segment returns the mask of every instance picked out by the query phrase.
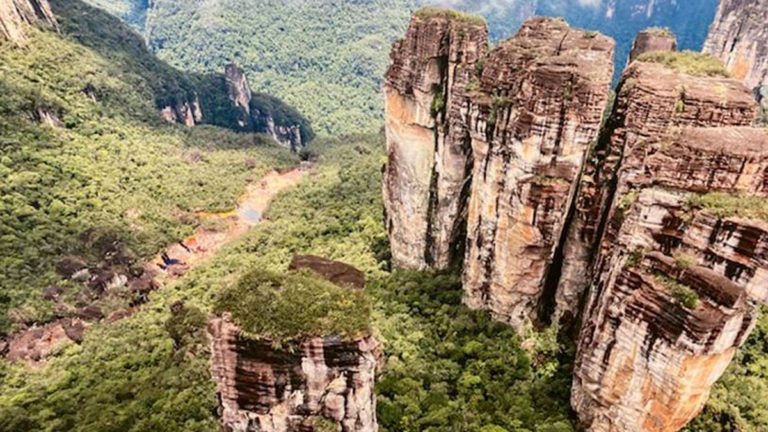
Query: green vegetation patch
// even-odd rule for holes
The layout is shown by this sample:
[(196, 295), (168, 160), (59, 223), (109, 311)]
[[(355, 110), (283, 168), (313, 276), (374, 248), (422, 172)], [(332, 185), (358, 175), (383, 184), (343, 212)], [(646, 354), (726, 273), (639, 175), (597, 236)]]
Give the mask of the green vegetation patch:
[(675, 34), (667, 27), (650, 27), (644, 30), (645, 32), (652, 35), (661, 37), (676, 38)]
[(414, 13), (415, 16), (426, 19), (429, 18), (441, 18), (473, 25), (484, 26), (486, 25), (485, 17), (452, 9), (434, 6), (427, 6), (419, 9)]
[(661, 284), (663, 286), (670, 292), (674, 299), (687, 308), (693, 309), (697, 306), (699, 299), (698, 293), (688, 286), (666, 276), (661, 274), (656, 274), (654, 277), (657, 283)]
[(705, 77), (722, 77), (727, 78), (731, 76), (721, 61), (713, 56), (692, 51), (671, 52), (667, 51), (653, 51), (642, 54), (638, 57), (638, 61), (652, 63), (657, 63), (662, 64), (669, 68), (682, 73), (694, 76)]
[(738, 217), (749, 219), (758, 219), (768, 221), (768, 201), (763, 197), (759, 197), (740, 194), (730, 194), (718, 192), (689, 195), (686, 203), (688, 207), (702, 208), (709, 213), (721, 218)]
[(258, 269), (245, 274), (234, 286), (223, 291), (214, 304), (214, 311), (218, 313), (229, 312), (236, 324), (240, 326), (246, 336), (255, 339), (266, 339), (276, 344), (303, 339), (309, 337), (337, 335), (347, 338), (353, 338), (370, 333), (371, 303), (363, 292), (341, 287), (318, 277), (306, 270), (281, 274)]

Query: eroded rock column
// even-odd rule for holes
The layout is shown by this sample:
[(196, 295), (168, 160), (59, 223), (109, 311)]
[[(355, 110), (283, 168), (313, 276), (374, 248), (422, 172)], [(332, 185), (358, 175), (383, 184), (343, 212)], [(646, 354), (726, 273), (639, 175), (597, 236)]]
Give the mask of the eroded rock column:
[(235, 432), (274, 432), (309, 431), (327, 432), (329, 424), (336, 430), (346, 432), (376, 432), (374, 380), (378, 357), (379, 343), (371, 337), (347, 342), (338, 337), (312, 338), (301, 342), (296, 351), (275, 348), (267, 341), (257, 341), (246, 338), (227, 315), (210, 320), (208, 329), (212, 342), (212, 376), (217, 385), (217, 392), (220, 402), (222, 423), (229, 430)]
[(672, 129), (687, 126), (747, 126), (753, 123), (756, 113), (754, 100), (747, 89), (736, 80), (718, 77), (701, 77), (684, 74), (659, 64), (637, 61), (632, 63), (624, 73), (618, 87), (616, 101), (596, 148), (592, 151), (585, 167), (576, 201), (574, 217), (568, 231), (564, 249), (563, 269), (557, 293), (555, 319), (570, 322), (579, 314), (579, 302), (590, 280), (597, 246), (611, 203), (616, 192), (616, 173), (624, 153), (648, 138), (662, 136)]
[(766, 302), (768, 275), (768, 223), (759, 215), (767, 193), (768, 137), (762, 130), (742, 127), (682, 128), (636, 139), (626, 150), (617, 179), (618, 195), (612, 203), (579, 338), (571, 405), (590, 432), (622, 432), (626, 431), (671, 432), (679, 430), (699, 413), (709, 397), (710, 388), (727, 367), (738, 347), (745, 341), (754, 324), (759, 302)]
[(489, 310), (493, 316), (518, 328), (537, 319), (537, 314), (546, 308), (545, 289), (551, 265), (559, 251), (562, 233), (585, 157), (590, 145), (597, 137), (603, 112), (608, 101), (613, 67), (614, 41), (600, 34), (571, 28), (562, 20), (537, 18), (527, 22), (516, 36), (504, 42), (490, 53), (472, 92), (469, 106), (470, 128), (474, 162), (468, 214), (466, 254), (463, 278), (466, 304), (472, 308)]
[(397, 267), (415, 269), (446, 268), (455, 256), (454, 252), (463, 239), (464, 211), (471, 167), (471, 151), (466, 119), (466, 93), (479, 61), (485, 56), (488, 48), (488, 32), (484, 23), (470, 17), (460, 17), (438, 12), (434, 13), (417, 12), (411, 22), (405, 38), (395, 43), (391, 53), (392, 63), (386, 75), (384, 87), (388, 162), (384, 173), (383, 192), (393, 262)]
[(629, 58), (630, 63), (646, 52), (661, 51), (677, 51), (677, 40), (674, 34), (669, 30), (665, 28), (656, 28), (649, 28), (642, 31), (635, 37)]

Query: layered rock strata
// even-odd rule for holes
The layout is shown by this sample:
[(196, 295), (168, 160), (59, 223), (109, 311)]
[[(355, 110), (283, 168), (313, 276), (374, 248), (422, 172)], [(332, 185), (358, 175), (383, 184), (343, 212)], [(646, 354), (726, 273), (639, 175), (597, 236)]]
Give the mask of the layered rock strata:
[[(354, 338), (344, 338), (332, 335), (313, 337), (277, 345), (268, 340), (259, 340), (245, 334), (229, 313), (225, 312), (208, 320), (208, 334), (211, 344), (211, 373), (219, 401), (219, 412), (224, 430), (232, 432), (291, 432), (295, 431), (318, 432), (376, 432), (378, 428), (376, 418), (375, 375), (381, 356), (380, 344), (374, 336), (364, 335)], [(289, 270), (308, 269), (334, 284), (355, 290), (362, 289), (364, 285), (364, 275), (352, 266), (320, 257), (295, 255), (291, 263)]]
[(5, 39), (18, 43), (24, 40), (25, 37), (24, 26), (39, 23), (53, 27), (57, 27), (57, 23), (55, 17), (47, 0), (3, 0), (0, 4), (0, 36)]
[(711, 386), (720, 377), (756, 322), (757, 304), (768, 299), (768, 227), (761, 204), (768, 194), (768, 135), (761, 129), (729, 127), (721, 128), (682, 128), (637, 139), (626, 149), (617, 180), (619, 193), (610, 210), (610, 216), (600, 250), (600, 257), (585, 310), (574, 374), (572, 405), (590, 432), (638, 431), (671, 432), (679, 430), (699, 413), (708, 399)]
[(466, 108), (468, 89), (478, 66), (488, 50), (488, 31), (484, 24), (446, 14), (417, 14), (412, 20), (404, 39), (396, 42), (391, 53), (392, 64), (387, 72), (383, 89), (385, 96), (387, 152), (388, 160), (384, 174), (383, 191), (393, 263), (398, 267), (417, 269), (447, 267), (455, 255), (454, 247), (462, 241), (463, 215), (472, 163)]
[(762, 101), (763, 108), (768, 108), (768, 28), (766, 24), (768, 20), (768, 0), (722, 0), (704, 46), (704, 52), (720, 57), (733, 76), (744, 81), (748, 87), (754, 91), (756, 96)]
[(634, 40), (630, 53), (629, 60), (630, 63), (646, 52), (659, 51), (677, 51), (677, 38), (668, 29), (662, 28), (649, 28), (638, 33)]
[(750, 93), (738, 80), (715, 77), (700, 77), (683, 74), (659, 64), (635, 61), (624, 73), (617, 89), (615, 106), (587, 163), (580, 181), (575, 213), (567, 234), (564, 249), (562, 270), (556, 296), (556, 319), (570, 323), (578, 314), (581, 297), (588, 284), (602, 227), (616, 189), (616, 173), (624, 153), (650, 137), (662, 136), (674, 128), (689, 126), (710, 127), (752, 125), (756, 114), (756, 106)]
[(537, 315), (547, 309), (545, 289), (551, 264), (559, 252), (562, 234), (585, 157), (591, 143), (596, 139), (609, 96), (613, 65), (614, 41), (602, 35), (571, 28), (562, 20), (538, 18), (528, 21), (516, 36), (502, 43), (488, 55), (467, 109), (473, 158), (472, 185), (469, 199), (466, 250), (463, 278), (465, 303), (472, 308), (489, 310), (494, 317), (519, 328), (537, 319)]
[(376, 432), (374, 382), (379, 346), (373, 337), (352, 341), (345, 341), (337, 337), (313, 338), (301, 342), (295, 351), (275, 348), (268, 342), (251, 340), (242, 336), (240, 329), (226, 315), (210, 320), (208, 330), (212, 343), (212, 376), (217, 385), (222, 421), (226, 430), (234, 432), (252, 432), (327, 431), (329, 423), (338, 432)]

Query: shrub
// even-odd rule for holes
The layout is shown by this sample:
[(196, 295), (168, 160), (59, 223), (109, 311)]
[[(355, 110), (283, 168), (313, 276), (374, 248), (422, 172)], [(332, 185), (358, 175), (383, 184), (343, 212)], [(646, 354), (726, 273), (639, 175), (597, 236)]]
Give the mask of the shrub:
[(729, 78), (730, 74), (720, 60), (710, 55), (691, 51), (674, 52), (666, 51), (653, 51), (642, 54), (638, 57), (638, 61), (645, 62), (662, 64), (669, 68), (678, 72), (690, 75), (702, 77), (718, 77)]

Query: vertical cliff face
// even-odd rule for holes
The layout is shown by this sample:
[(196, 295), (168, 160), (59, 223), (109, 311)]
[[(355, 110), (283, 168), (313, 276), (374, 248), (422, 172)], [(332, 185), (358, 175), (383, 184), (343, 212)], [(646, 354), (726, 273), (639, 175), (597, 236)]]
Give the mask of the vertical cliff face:
[(564, 21), (556, 19), (534, 19), (527, 22), (516, 36), (504, 42), (490, 53), (486, 61), (469, 109), (470, 125), (474, 163), (467, 230), (467, 248), (463, 278), (466, 304), (473, 308), (487, 309), (497, 318), (519, 327), (532, 320), (543, 305), (548, 269), (558, 251), (562, 233), (585, 156), (591, 143), (596, 139), (609, 94), (612, 71), (613, 41), (599, 34), (570, 28)]
[(677, 39), (668, 29), (660, 28), (650, 28), (642, 31), (635, 38), (630, 52), (629, 59), (630, 63), (642, 54), (647, 52), (658, 51), (677, 51)]
[(768, 135), (760, 129), (726, 127), (722, 128), (682, 128), (643, 137), (626, 148), (617, 181), (620, 194), (611, 209), (580, 336), (572, 396), (572, 405), (590, 431), (677, 431), (701, 411), (709, 395), (710, 387), (722, 374), (739, 346), (744, 342), (755, 322), (757, 302), (765, 302), (768, 270), (768, 225), (761, 210), (768, 188), (765, 181), (768, 170)]
[(704, 46), (704, 52), (720, 57), (733, 76), (744, 81), (763, 102), (764, 107), (768, 107), (768, 43), (768, 28), (766, 24), (768, 20), (768, 0), (722, 0)]
[(224, 430), (234, 432), (374, 432), (378, 430), (376, 416), (375, 375), (381, 355), (380, 345), (370, 331), (370, 305), (365, 299), (363, 273), (349, 265), (319, 257), (295, 255), (290, 265), (290, 272), (284, 275), (268, 275), (258, 270), (243, 277), (234, 287), (223, 290), (214, 308), (216, 315), (209, 318), (208, 333), (211, 344), (211, 376), (216, 385), (221, 420)]
[(388, 161), (384, 176), (383, 190), (393, 262), (397, 267), (418, 269), (447, 267), (452, 258), (452, 250), (462, 229), (462, 215), (471, 164), (471, 149), (465, 116), (467, 88), (479, 62), (487, 51), (488, 42), (486, 25), (467, 16), (452, 15), (446, 11), (423, 10), (412, 19), (405, 38), (395, 43), (391, 54), (392, 64), (387, 72), (384, 86)]
[(569, 321), (578, 315), (578, 305), (589, 279), (603, 222), (611, 204), (616, 187), (615, 178), (623, 153), (649, 137), (663, 135), (672, 128), (688, 126), (710, 127), (751, 125), (756, 115), (756, 106), (748, 90), (736, 80), (716, 77), (700, 77), (683, 74), (659, 64), (636, 61), (626, 70), (618, 87), (615, 105), (598, 143), (585, 167), (576, 201), (576, 211), (565, 242), (562, 274), (556, 297), (556, 318)]
[(3, 0), (0, 4), (0, 36), (7, 40), (18, 43), (24, 40), (24, 26), (39, 23), (54, 27), (58, 26), (54, 15), (47, 0)]
[(347, 342), (337, 337), (312, 338), (302, 341), (295, 350), (276, 349), (268, 342), (255, 341), (243, 336), (240, 328), (225, 314), (210, 321), (208, 329), (212, 342), (212, 376), (217, 385), (217, 392), (220, 402), (220, 412), (225, 429), (234, 432), (287, 432), (291, 431), (326, 432), (330, 430), (346, 432), (376, 432), (374, 377), (378, 356), (378, 343), (370, 337)]
[(298, 150), (306, 145), (306, 137), (302, 133), (301, 126), (298, 122), (294, 123), (289, 119), (283, 119), (279, 122), (275, 121), (282, 103), (275, 99), (264, 97), (258, 100), (253, 93), (243, 70), (235, 64), (231, 63), (225, 67), (224, 77), (226, 89), (231, 105), (232, 115), (235, 128), (244, 131), (252, 131), (267, 134), (284, 146), (294, 151)]

